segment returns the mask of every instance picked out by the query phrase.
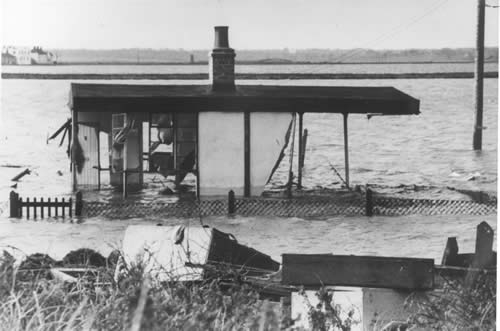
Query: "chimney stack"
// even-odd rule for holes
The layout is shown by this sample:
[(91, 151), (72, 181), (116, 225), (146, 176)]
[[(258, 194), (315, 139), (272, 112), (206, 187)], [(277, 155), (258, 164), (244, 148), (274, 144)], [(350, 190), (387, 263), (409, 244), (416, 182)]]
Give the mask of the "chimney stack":
[(214, 48), (212, 51), (209, 61), (209, 74), (212, 85), (212, 89), (215, 91), (228, 91), (235, 89), (235, 72), (234, 68), (235, 64), (235, 53), (233, 49), (229, 48), (228, 35), (228, 26), (215, 26), (215, 37)]

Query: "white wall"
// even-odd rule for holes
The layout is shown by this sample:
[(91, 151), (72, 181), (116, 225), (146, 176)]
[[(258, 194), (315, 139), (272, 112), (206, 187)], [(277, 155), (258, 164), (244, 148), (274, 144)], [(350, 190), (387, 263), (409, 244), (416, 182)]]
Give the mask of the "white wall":
[[(231, 188), (237, 195), (243, 195), (244, 189), (244, 115), (241, 111), (237, 113), (215, 112), (201, 112), (199, 116), (199, 151), (200, 195), (226, 195)], [(292, 113), (250, 113), (250, 172), (251, 196), (260, 196), (283, 147), (285, 140), (285, 135), (292, 118)]]
[(200, 195), (227, 195), (228, 191), (232, 189), (236, 195), (243, 195), (244, 179), (244, 114), (241, 112), (230, 113), (226, 112), (200, 112), (198, 121), (199, 129), (198, 134), (199, 140), (198, 145), (199, 175)]
[(260, 196), (275, 164), (285, 143), (285, 135), (292, 119), (292, 113), (285, 113), (267, 112), (265, 113), (251, 113), (250, 120), (250, 134), (251, 138), (250, 145), (251, 152), (250, 159), (251, 195), (254, 196)]

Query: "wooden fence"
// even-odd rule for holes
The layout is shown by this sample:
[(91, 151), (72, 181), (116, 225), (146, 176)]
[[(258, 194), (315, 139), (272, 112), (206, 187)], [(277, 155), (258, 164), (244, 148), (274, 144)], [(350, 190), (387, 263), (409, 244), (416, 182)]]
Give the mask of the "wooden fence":
[(63, 217), (81, 216), (81, 213), (83, 204), (81, 191), (76, 194), (75, 204), (71, 197), (67, 200), (63, 197), (60, 201), (58, 198), (52, 199), (48, 197), (45, 201), (43, 197), (38, 199), (36, 198), (21, 198), (18, 193), (11, 191), (10, 194), (10, 217), (20, 218), (24, 216), (28, 219), (31, 217), (35, 219), (37, 218), (54, 217), (62, 216)]

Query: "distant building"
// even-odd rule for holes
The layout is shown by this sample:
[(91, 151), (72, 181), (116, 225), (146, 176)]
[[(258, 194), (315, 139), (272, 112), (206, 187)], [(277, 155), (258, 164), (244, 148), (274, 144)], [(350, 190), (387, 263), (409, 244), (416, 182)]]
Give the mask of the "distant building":
[(31, 64), (31, 60), (30, 49), (27, 47), (18, 47), (8, 46), (3, 49), (2, 53), (7, 53), (15, 57), (17, 66), (18, 65), (27, 65)]
[(31, 64), (53, 64), (57, 62), (57, 60), (53, 53), (45, 51), (41, 48), (41, 47), (37, 46), (32, 49), (30, 53), (31, 57)]
[(195, 61), (194, 60), (194, 56), (192, 53), (190, 56), (190, 62), (192, 65)]
[(2, 52), (1, 57), (1, 64), (4, 65), (13, 65), (17, 64), (16, 59), (16, 57), (11, 54), (7, 52)]

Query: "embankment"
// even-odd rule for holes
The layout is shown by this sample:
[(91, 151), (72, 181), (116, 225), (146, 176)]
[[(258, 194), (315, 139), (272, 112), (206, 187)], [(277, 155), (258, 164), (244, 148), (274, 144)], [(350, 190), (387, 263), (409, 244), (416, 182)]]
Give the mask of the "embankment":
[[(411, 79), (470, 79), (474, 77), (474, 73), (470, 72), (438, 72), (434, 73), (337, 73), (236, 73), (236, 79), (243, 80), (286, 80), (317, 79)], [(85, 80), (203, 80), (208, 79), (208, 74), (202, 73), (160, 74), (145, 74), (125, 73), (109, 74), (87, 73), (65, 73), (59, 74), (49, 73), (2, 73), (2, 79), (43, 79), (66, 80), (72, 79)], [(484, 73), (484, 78), (498, 78), (498, 71)]]

